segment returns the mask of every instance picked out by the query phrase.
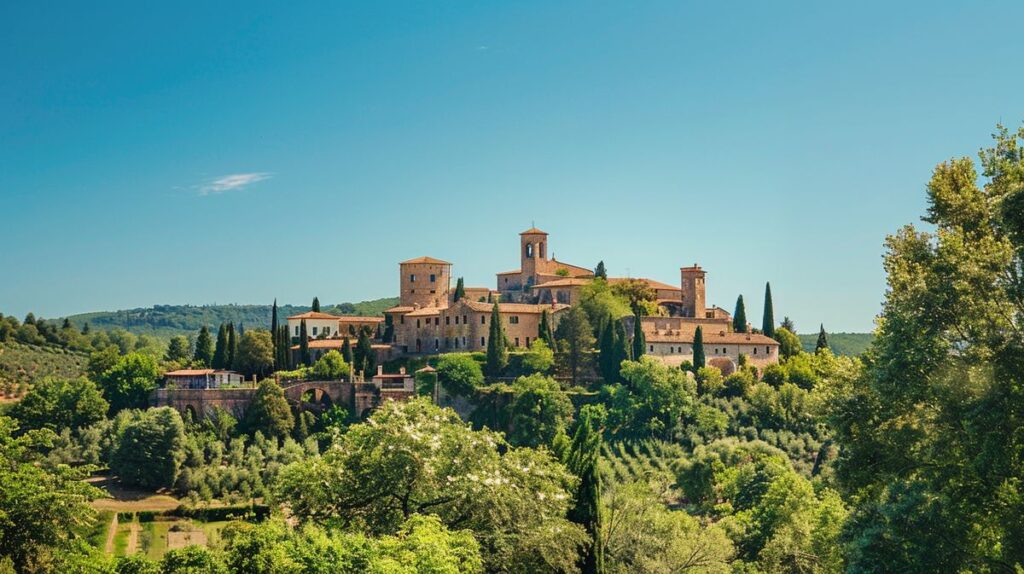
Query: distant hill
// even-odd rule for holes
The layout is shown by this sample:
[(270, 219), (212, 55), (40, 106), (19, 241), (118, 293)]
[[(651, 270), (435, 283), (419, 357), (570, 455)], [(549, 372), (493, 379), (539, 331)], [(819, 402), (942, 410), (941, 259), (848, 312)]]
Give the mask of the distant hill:
[[(107, 330), (121, 328), (133, 333), (150, 335), (164, 339), (181, 334), (193, 335), (204, 325), (215, 328), (222, 323), (232, 322), (249, 327), (270, 328), (272, 305), (235, 305), (158, 305), (151, 307), (105, 312), (97, 312), (74, 315), (67, 317), (79, 329), (87, 322), (92, 329)], [(356, 303), (343, 303), (335, 305), (322, 305), (321, 311), (341, 315), (381, 315), (384, 310), (397, 304), (399, 298), (383, 298)], [(310, 306), (279, 305), (279, 316), (282, 320), (288, 316), (310, 311)]]
[[(862, 354), (869, 347), (873, 340), (874, 336), (872, 333), (827, 333), (829, 344), (833, 352), (838, 355), (847, 355), (854, 356)], [(818, 333), (812, 334), (803, 334), (799, 335), (804, 350), (810, 352), (814, 351), (817, 343)]]

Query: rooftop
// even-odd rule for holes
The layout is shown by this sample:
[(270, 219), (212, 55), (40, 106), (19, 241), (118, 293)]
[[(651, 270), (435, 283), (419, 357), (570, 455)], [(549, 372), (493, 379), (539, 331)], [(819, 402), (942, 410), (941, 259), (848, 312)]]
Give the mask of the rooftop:
[(435, 258), (427, 256), (424, 256), (416, 258), (407, 260), (400, 263), (400, 265), (411, 264), (432, 264), (451, 265), (451, 263)]
[(549, 234), (535, 227), (531, 227), (531, 228), (524, 231), (519, 234), (521, 235), (547, 235)]
[(287, 320), (317, 319), (327, 319), (325, 320), (338, 319), (339, 316), (326, 313), (319, 312), (313, 311), (303, 313), (287, 317)]
[(214, 369), (181, 369), (165, 373), (165, 376), (194, 376), (211, 375), (217, 373), (235, 373), (231, 371), (219, 369)]

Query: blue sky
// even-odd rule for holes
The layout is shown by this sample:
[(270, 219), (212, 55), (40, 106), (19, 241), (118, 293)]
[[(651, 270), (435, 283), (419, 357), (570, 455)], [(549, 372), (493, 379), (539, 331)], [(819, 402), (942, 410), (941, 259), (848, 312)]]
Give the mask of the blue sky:
[(748, 316), (759, 318), (764, 281), (772, 282), (777, 317), (792, 316), (800, 330), (869, 330), (886, 287), (880, 261), (884, 236), (923, 214), (925, 184), (934, 165), (950, 156), (975, 155), (999, 121), (1016, 127), (1024, 118), (1019, 30), (1024, 2), (519, 2), (217, 3), (5, 3), (0, 9), (0, 112), (0, 312), (21, 315), (30, 310), (45, 316), (159, 304), (249, 303), (363, 300), (397, 293), (397, 261), (425, 254), (449, 260), (470, 285), (494, 285), (494, 273), (518, 266), (518, 232), (534, 223), (552, 234), (550, 248), (560, 259), (590, 267), (603, 258), (613, 275), (646, 276), (676, 284), (679, 266), (698, 262), (708, 270), (709, 301), (730, 309), (741, 292), (748, 301)]

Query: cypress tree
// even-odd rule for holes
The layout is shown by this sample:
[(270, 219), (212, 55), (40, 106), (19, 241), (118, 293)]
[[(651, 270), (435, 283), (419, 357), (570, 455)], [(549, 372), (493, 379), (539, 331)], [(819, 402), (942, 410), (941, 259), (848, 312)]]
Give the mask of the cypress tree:
[(235, 368), (238, 346), (238, 340), (233, 322), (227, 324), (227, 347), (225, 355), (225, 367), (223, 368), (230, 369)]
[(543, 340), (548, 346), (552, 350), (556, 349), (553, 331), (550, 323), (548, 311), (545, 308), (542, 312), (539, 324), (538, 337)]
[(457, 284), (454, 293), (453, 298), (453, 302), (457, 302), (465, 297), (464, 281), (463, 277), (458, 277)]
[(787, 316), (785, 316), (781, 324), (781, 327), (789, 331), (794, 334), (796, 334), (795, 323)]
[(85, 322), (81, 330), (81, 334), (84, 335), (88, 335), (90, 332), (90, 326), (88, 322)]
[(607, 279), (607, 274), (605, 265), (602, 259), (597, 265), (594, 271), (595, 278)]
[(570, 449), (567, 466), (580, 480), (573, 507), (569, 510), (568, 519), (584, 527), (593, 541), (579, 560), (580, 571), (584, 574), (600, 574), (604, 572), (604, 549), (602, 539), (603, 516), (601, 510), (601, 478), (599, 470), (599, 457), (602, 439), (589, 410), (583, 412)]
[(695, 371), (706, 366), (706, 359), (703, 341), (702, 326), (697, 326), (694, 336), (693, 345), (693, 366)]
[(630, 358), (629, 340), (626, 334), (625, 328), (621, 320), (614, 320), (615, 340), (613, 351), (614, 363), (616, 366), (615, 376), (618, 381), (620, 379), (621, 363)]
[(742, 333), (747, 332), (747, 321), (745, 311), (745, 307), (742, 295), (739, 295), (736, 304), (735, 311), (733, 317), (733, 327), (735, 332)]
[(274, 366), (275, 370), (279, 370), (281, 368), (280, 361), (280, 348), (282, 344), (280, 340), (280, 331), (278, 321), (278, 312), (277, 303), (275, 297), (272, 307), (271, 329), (273, 352), (274, 350)]
[(646, 345), (645, 336), (642, 329), (640, 313), (639, 314), (634, 315), (634, 323), (632, 347), (632, 360), (639, 361), (646, 351)]
[(360, 364), (361, 370), (372, 377), (375, 367), (375, 358), (370, 337), (370, 331), (366, 328), (361, 328), (359, 334), (355, 356), (356, 362)]
[(203, 326), (200, 330), (195, 343), (195, 350), (193, 354), (193, 359), (198, 363), (206, 367), (210, 367), (212, 365), (214, 353), (213, 344), (210, 333), (207, 327)]
[(312, 304), (312, 311), (315, 312), (320, 312), (320, 303), (318, 299), (318, 297), (314, 297)]
[(499, 304), (495, 302), (492, 307), (491, 320), (487, 345), (487, 360), (486, 365), (488, 374), (493, 377), (500, 375), (508, 363), (508, 351), (506, 346), (505, 335), (500, 315)]
[(770, 286), (770, 282), (766, 282), (764, 304), (764, 311), (762, 325), (762, 332), (769, 337), (774, 337), (774, 319), (772, 297)]
[(278, 330), (277, 340), (279, 345), (277, 351), (277, 370), (290, 370), (292, 362), (291, 349), (291, 340), (287, 325), (281, 325)]
[(300, 321), (300, 339), (299, 344), (300, 348), (299, 353), (301, 366), (310, 366), (311, 360), (308, 342), (308, 334), (305, 319)]
[(215, 349), (212, 356), (211, 367), (215, 369), (222, 369), (226, 368), (228, 340), (227, 330), (226, 325), (222, 323), (219, 328)]
[(610, 314), (604, 322), (604, 326), (601, 332), (599, 340), (599, 365), (605, 384), (613, 384), (618, 379), (618, 369), (615, 362), (615, 329), (613, 324), (613, 320)]
[(354, 365), (353, 355), (353, 351), (351, 345), (349, 337), (345, 336), (343, 339), (342, 350), (342, 356), (346, 363), (350, 365)]
[(828, 341), (826, 332), (824, 329), (823, 324), (821, 324), (819, 333), (816, 344), (816, 352), (823, 349), (829, 349), (830, 347)]

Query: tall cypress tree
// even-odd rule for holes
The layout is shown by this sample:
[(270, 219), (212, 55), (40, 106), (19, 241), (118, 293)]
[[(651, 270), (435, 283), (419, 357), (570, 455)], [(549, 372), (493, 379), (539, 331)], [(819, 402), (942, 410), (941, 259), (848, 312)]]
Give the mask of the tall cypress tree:
[(736, 304), (735, 311), (733, 317), (733, 328), (735, 332), (742, 333), (747, 332), (747, 322), (744, 303), (742, 295), (739, 295)]
[(278, 338), (279, 344), (277, 358), (278, 356), (278, 370), (290, 370), (292, 366), (291, 337), (286, 324), (279, 327)]
[(280, 357), (280, 347), (282, 343), (279, 339), (280, 331), (278, 321), (278, 312), (277, 303), (275, 297), (272, 307), (271, 329), (273, 352), (274, 350), (274, 367), (276, 371), (282, 367), (279, 363)]
[(492, 307), (491, 320), (487, 345), (487, 359), (486, 366), (488, 374), (493, 377), (500, 375), (508, 363), (508, 351), (506, 345), (506, 337), (502, 323), (498, 303), (494, 303)]
[(603, 518), (601, 507), (601, 476), (599, 470), (599, 457), (602, 439), (588, 408), (583, 412), (570, 449), (567, 466), (580, 480), (574, 503), (568, 514), (570, 520), (582, 526), (591, 537), (592, 543), (579, 560), (580, 571), (584, 574), (600, 574), (604, 573)]
[(762, 332), (769, 337), (774, 337), (774, 319), (772, 297), (770, 286), (770, 282), (766, 282), (764, 304), (764, 311), (762, 325)]
[(365, 327), (359, 330), (359, 334), (357, 342), (357, 348), (355, 354), (356, 363), (360, 363), (360, 368), (365, 375), (373, 376), (375, 368), (375, 356), (372, 347), (369, 329)]
[(212, 366), (214, 352), (213, 343), (209, 330), (206, 326), (202, 326), (196, 339), (195, 348), (193, 355), (193, 359), (198, 363), (206, 367)]
[(617, 380), (621, 380), (620, 371), (621, 373), (621, 363), (630, 358), (629, 340), (626, 333), (624, 325), (621, 319), (616, 319), (614, 323), (615, 340), (613, 350), (614, 363), (616, 366), (615, 374)]
[(456, 286), (453, 297), (453, 302), (457, 302), (465, 297), (465, 292), (464, 281), (463, 277), (459, 277)]
[(702, 326), (697, 326), (694, 336), (693, 345), (693, 366), (695, 371), (706, 366), (706, 358), (703, 340)]
[(234, 369), (236, 364), (237, 351), (238, 347), (238, 340), (236, 336), (235, 326), (234, 326), (233, 322), (227, 324), (227, 347), (225, 355), (225, 369)]
[(826, 332), (824, 329), (823, 324), (821, 324), (819, 333), (816, 344), (816, 352), (823, 349), (829, 349), (830, 347), (828, 341)]
[(304, 366), (309, 366), (311, 362), (311, 358), (309, 348), (308, 334), (305, 319), (301, 319), (300, 326), (299, 344), (300, 348), (299, 351), (300, 363)]
[(618, 377), (618, 369), (615, 362), (615, 335), (614, 320), (610, 314), (604, 322), (604, 326), (600, 334), (599, 343), (599, 365), (602, 377), (606, 385), (615, 383)]
[(632, 347), (632, 360), (639, 361), (646, 351), (646, 342), (641, 323), (641, 315), (637, 313), (634, 317), (634, 323)]
[(350, 340), (348, 336), (343, 337), (342, 351), (341, 349), (343, 358), (347, 364), (354, 366), (353, 352)]
[(219, 327), (216, 343), (211, 362), (211, 367), (215, 369), (222, 369), (226, 368), (228, 340), (226, 325), (222, 323)]
[(312, 304), (312, 311), (315, 312), (320, 312), (320, 303), (318, 299), (318, 297), (314, 297)]
[(552, 326), (551, 328), (549, 315), (547, 309), (543, 309), (542, 312), (539, 324), (538, 335), (548, 346), (552, 350), (556, 349)]
[(602, 259), (597, 265), (594, 271), (595, 278), (607, 279), (607, 273), (605, 265)]

